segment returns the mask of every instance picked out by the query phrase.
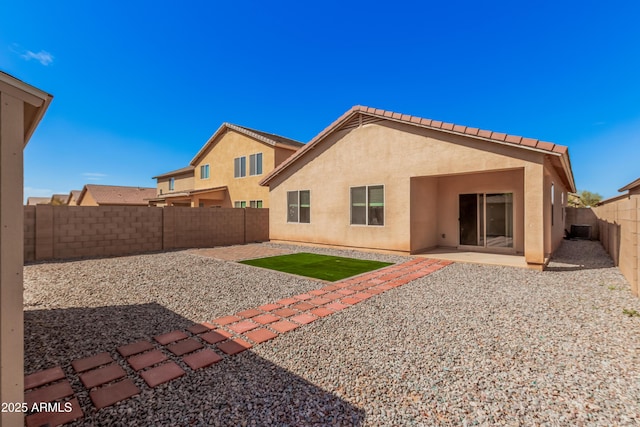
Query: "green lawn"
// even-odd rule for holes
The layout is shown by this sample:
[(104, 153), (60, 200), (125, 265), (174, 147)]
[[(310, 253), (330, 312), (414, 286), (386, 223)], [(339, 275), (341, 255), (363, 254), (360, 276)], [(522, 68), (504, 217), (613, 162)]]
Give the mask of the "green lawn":
[(240, 261), (241, 263), (303, 276), (315, 278), (332, 282), (391, 265), (391, 263), (364, 260), (332, 256), (307, 253), (297, 253), (294, 254)]

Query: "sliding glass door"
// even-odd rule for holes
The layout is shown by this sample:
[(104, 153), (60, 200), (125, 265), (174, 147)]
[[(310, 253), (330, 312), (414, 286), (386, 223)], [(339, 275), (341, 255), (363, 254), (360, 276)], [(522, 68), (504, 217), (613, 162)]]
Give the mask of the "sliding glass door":
[(459, 194), (459, 240), (461, 246), (474, 246), (488, 248), (513, 248), (513, 193), (475, 193), (471, 194)]

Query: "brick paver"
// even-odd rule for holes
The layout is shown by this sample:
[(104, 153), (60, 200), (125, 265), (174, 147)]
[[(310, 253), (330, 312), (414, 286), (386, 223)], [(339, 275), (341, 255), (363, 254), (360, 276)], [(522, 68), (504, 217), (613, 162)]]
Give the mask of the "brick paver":
[(141, 392), (136, 385), (131, 381), (133, 380), (127, 378), (121, 381), (90, 391), (90, 397), (94, 405), (99, 409), (112, 405), (118, 402), (129, 398)]
[(190, 353), (196, 350), (203, 348), (203, 345), (198, 341), (192, 338), (189, 338), (172, 344), (166, 347), (169, 351), (178, 356), (181, 356), (185, 354)]
[(271, 314), (264, 314), (251, 319), (255, 322), (262, 324), (269, 324), (281, 319), (282, 318)]
[(236, 312), (236, 316), (244, 318), (251, 318), (262, 314), (263, 312), (259, 310), (254, 309), (250, 309), (237, 313)]
[(139, 371), (145, 368), (149, 367), (167, 360), (167, 356), (157, 349), (152, 351), (136, 355), (128, 358), (127, 361), (130, 365), (135, 371)]
[(148, 341), (140, 341), (129, 344), (121, 346), (116, 349), (123, 357), (126, 357), (143, 352), (154, 348), (153, 344)]
[(126, 376), (126, 372), (117, 364), (111, 364), (79, 375), (81, 381), (86, 388), (92, 388)]
[(158, 366), (142, 372), (140, 374), (148, 385), (152, 388), (177, 378), (185, 374), (185, 371), (178, 365), (174, 362), (169, 362)]
[(281, 317), (289, 317), (300, 313), (298, 312), (300, 311), (289, 308), (284, 308), (277, 310), (273, 311), (274, 314)]
[(25, 390), (33, 388), (59, 380), (65, 378), (65, 375), (60, 366), (56, 366), (58, 367), (51, 368), (38, 372), (28, 375), (24, 377), (24, 386)]
[(270, 328), (282, 333), (288, 332), (295, 329), (299, 327), (299, 325), (295, 323), (291, 322), (287, 320), (283, 320), (269, 325)]
[(76, 372), (83, 372), (106, 364), (110, 363), (114, 361), (110, 354), (106, 352), (98, 354), (94, 356), (89, 357), (72, 361), (72, 366)]
[(65, 397), (73, 395), (73, 390), (68, 380), (66, 380), (31, 391), (25, 393), (24, 396), (25, 401), (28, 405), (30, 409), (34, 403), (43, 402), (52, 402)]
[(246, 337), (258, 344), (269, 340), (275, 338), (278, 334), (275, 333), (263, 328), (250, 331), (244, 334)]
[(193, 370), (200, 369), (209, 366), (222, 360), (222, 357), (213, 351), (209, 349), (205, 349), (203, 350), (183, 357), (183, 361)]
[(317, 308), (312, 310), (309, 312), (319, 317), (325, 317), (329, 315), (334, 313), (334, 311), (328, 309), (323, 307), (319, 307)]
[(215, 344), (225, 340), (229, 337), (215, 331), (212, 331), (201, 335), (200, 338), (201, 338), (210, 344)]
[(209, 328), (203, 324), (195, 324), (187, 328), (188, 331), (194, 334), (201, 334), (206, 332), (210, 330), (210, 328)]
[(257, 323), (247, 320), (245, 321), (239, 322), (228, 326), (228, 330), (229, 329), (237, 333), (242, 333), (258, 327), (259, 326)]
[(231, 340), (221, 343), (217, 344), (217, 347), (225, 353), (229, 355), (233, 355), (239, 353), (252, 347), (250, 344), (243, 340), (239, 339)]
[(153, 337), (157, 342), (164, 345), (177, 341), (184, 339), (188, 337), (183, 331), (177, 330), (171, 332)]
[(307, 313), (303, 313), (303, 314), (298, 315), (291, 318), (292, 321), (297, 323), (304, 324), (308, 324), (318, 319), (317, 318), (317, 317), (313, 315)]
[(280, 304), (268, 304), (258, 307), (258, 309), (265, 311), (272, 311), (280, 308), (283, 306)]

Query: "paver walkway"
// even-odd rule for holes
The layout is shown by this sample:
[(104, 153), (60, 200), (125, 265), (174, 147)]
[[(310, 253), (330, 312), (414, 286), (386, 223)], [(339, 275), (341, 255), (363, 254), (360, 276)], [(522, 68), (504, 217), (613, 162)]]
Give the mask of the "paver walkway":
[(34, 403), (42, 406), (43, 410), (26, 416), (26, 426), (60, 425), (79, 419), (84, 415), (76, 394), (87, 392), (94, 406), (98, 410), (139, 394), (140, 390), (134, 381), (138, 375), (148, 387), (152, 388), (205, 368), (257, 345), (322, 318), (331, 315), (389, 290), (403, 285), (449, 265), (452, 262), (419, 258), (347, 279), (308, 292), (199, 324), (194, 324), (186, 329), (173, 331), (149, 339), (122, 345), (111, 352), (102, 352), (92, 356), (71, 361), (72, 368), (84, 389), (74, 391), (61, 365), (25, 376), (25, 401), (31, 410)]

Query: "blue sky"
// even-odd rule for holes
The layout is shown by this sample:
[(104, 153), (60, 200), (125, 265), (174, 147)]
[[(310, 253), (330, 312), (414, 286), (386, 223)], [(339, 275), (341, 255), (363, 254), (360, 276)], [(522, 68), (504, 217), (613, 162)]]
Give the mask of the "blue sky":
[(199, 1), (183, 2), (4, 2), (0, 16), (0, 69), (54, 95), (52, 104), (25, 151), (25, 196), (44, 196), (82, 188), (85, 183), (144, 186), (156, 186), (151, 176), (186, 166), (212, 133), (226, 121), (306, 142), (353, 105), (364, 105), (458, 124), (545, 140), (569, 146), (577, 187), (613, 197), (619, 188), (640, 176), (640, 1), (539, 1), (454, 1), (388, 2)]

